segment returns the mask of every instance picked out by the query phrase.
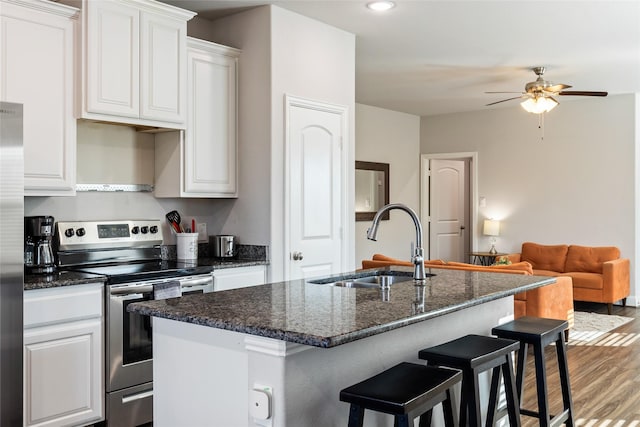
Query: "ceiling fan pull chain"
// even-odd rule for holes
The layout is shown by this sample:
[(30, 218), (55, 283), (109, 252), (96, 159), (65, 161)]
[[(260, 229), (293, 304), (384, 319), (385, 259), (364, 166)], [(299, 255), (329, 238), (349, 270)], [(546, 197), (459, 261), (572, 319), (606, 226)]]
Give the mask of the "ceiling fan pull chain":
[(540, 130), (541, 141), (544, 141), (544, 120), (545, 112), (542, 113), (538, 115), (539, 121), (539, 125), (538, 127)]

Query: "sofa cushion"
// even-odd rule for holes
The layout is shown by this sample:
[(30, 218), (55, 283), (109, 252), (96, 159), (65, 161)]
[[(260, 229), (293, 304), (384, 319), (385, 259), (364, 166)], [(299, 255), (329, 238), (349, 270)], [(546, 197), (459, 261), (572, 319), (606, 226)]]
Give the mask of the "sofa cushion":
[(526, 261), (530, 263), (534, 270), (546, 270), (558, 272), (564, 272), (566, 258), (568, 250), (568, 245), (542, 245), (530, 242), (526, 242), (522, 244), (521, 261)]
[(580, 288), (595, 289), (599, 290), (603, 289), (603, 275), (595, 273), (579, 272), (563, 273), (561, 276), (571, 277), (574, 288)]
[(571, 245), (568, 250), (564, 272), (585, 272), (603, 274), (603, 262), (614, 260), (620, 258), (620, 250), (616, 247), (588, 247), (575, 245)]

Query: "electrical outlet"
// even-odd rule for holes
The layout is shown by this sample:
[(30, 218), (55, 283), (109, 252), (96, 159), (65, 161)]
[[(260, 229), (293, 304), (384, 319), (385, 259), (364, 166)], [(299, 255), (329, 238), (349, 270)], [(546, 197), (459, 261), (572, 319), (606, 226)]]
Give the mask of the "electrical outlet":
[(249, 390), (249, 412), (253, 420), (254, 425), (265, 427), (273, 427), (272, 406), (273, 392), (273, 388), (269, 386), (265, 386), (258, 384), (254, 384), (254, 388)]
[(207, 224), (205, 223), (197, 223), (196, 226), (198, 234), (198, 241), (201, 242), (206, 242), (208, 241), (207, 228)]

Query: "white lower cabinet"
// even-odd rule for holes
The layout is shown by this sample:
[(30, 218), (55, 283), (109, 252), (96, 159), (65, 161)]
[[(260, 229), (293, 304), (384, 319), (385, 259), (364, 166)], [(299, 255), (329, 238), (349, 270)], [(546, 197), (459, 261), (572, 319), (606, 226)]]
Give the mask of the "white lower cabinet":
[(260, 265), (261, 266), (256, 266), (229, 268), (214, 270), (213, 274), (214, 280), (214, 291), (220, 291), (239, 288), (247, 287), (266, 283), (266, 266)]
[(90, 284), (25, 291), (24, 299), (24, 426), (83, 426), (102, 420), (104, 416), (104, 378), (103, 335), (103, 283)]

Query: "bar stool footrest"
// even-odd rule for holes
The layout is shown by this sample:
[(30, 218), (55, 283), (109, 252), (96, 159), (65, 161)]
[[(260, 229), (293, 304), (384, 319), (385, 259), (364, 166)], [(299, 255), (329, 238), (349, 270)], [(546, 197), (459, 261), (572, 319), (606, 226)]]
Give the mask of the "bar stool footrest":
[[(569, 409), (566, 409), (561, 413), (557, 415), (552, 415), (550, 421), (550, 426), (558, 426), (564, 423), (564, 421), (568, 420), (569, 416)], [(527, 416), (536, 418), (540, 418), (539, 412), (522, 408), (520, 408), (520, 415)], [(505, 413), (506, 415), (506, 411), (504, 408), (501, 412), (501, 414), (503, 417)], [(496, 419), (500, 419), (497, 416)]]

